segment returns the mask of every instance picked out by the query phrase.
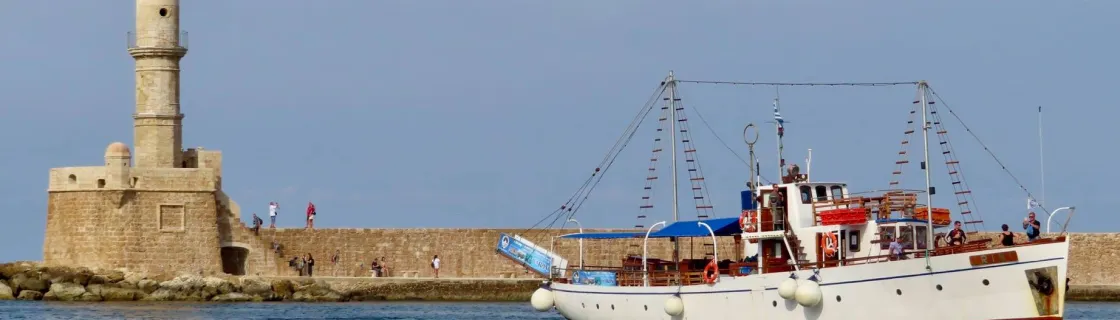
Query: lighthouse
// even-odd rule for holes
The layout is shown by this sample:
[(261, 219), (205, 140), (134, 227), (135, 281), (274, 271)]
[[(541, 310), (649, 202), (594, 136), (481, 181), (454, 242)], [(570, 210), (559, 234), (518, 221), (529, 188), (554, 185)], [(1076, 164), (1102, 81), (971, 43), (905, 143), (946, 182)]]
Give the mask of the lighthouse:
[(185, 34), (180, 31), (180, 8), (178, 0), (136, 0), (136, 22), (135, 31), (131, 36), (128, 51), (135, 60), (136, 109), (134, 115), (134, 144), (133, 157), (136, 167), (183, 168), (182, 129), (183, 115), (180, 111), (180, 60), (186, 55)]

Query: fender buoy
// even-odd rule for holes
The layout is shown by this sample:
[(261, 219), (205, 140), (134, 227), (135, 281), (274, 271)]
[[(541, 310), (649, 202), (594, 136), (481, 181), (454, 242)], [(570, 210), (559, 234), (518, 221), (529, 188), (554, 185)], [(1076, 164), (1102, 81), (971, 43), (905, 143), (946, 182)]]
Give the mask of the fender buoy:
[(822, 251), (826, 257), (831, 257), (835, 256), (837, 249), (837, 244), (838, 242), (836, 234), (831, 232), (825, 232), (823, 241), (821, 245)]
[(756, 227), (757, 221), (756, 212), (753, 210), (743, 210), (740, 217), (739, 222), (742, 230), (746, 232), (756, 232)]
[(718, 266), (715, 258), (708, 263), (703, 270), (703, 279), (706, 283), (710, 284), (714, 284), (719, 275), (718, 270)]

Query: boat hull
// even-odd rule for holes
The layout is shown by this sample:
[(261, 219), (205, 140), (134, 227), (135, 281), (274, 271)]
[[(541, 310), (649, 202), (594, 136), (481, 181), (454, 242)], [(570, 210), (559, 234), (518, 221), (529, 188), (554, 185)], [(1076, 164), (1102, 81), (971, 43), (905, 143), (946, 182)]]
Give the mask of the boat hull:
[[(922, 258), (820, 269), (816, 272), (820, 280), (821, 303), (811, 307), (803, 307), (794, 299), (781, 298), (776, 287), (790, 276), (787, 272), (737, 277), (723, 277), (714, 285), (702, 285), (658, 287), (611, 287), (552, 283), (550, 288), (554, 296), (555, 309), (568, 319), (828, 319), (884, 319), (893, 318), (924, 319), (1060, 319), (1063, 315), (1069, 242), (1067, 241), (930, 257), (931, 271), (926, 268), (926, 259)], [(1014, 251), (1018, 261), (984, 264), (974, 256)], [(679, 292), (685, 310), (677, 317), (670, 316), (664, 311), (665, 301)], [(1031, 282), (1040, 274), (1052, 279), (1052, 293), (1044, 296)], [(794, 272), (802, 282), (815, 274), (813, 269)]]

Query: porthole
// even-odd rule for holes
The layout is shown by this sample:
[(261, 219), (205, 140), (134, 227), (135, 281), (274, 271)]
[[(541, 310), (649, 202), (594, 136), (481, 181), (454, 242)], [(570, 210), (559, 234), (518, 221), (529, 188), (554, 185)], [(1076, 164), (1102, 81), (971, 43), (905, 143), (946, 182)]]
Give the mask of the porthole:
[(648, 311), (648, 305), (644, 305), (644, 310)]
[(990, 284), (989, 280), (985, 279), (983, 281), (983, 285), (988, 286)]
[(777, 307), (777, 303), (775, 299), (772, 303), (773, 306), (776, 307)]
[(898, 295), (902, 295), (902, 293), (901, 289), (896, 289), (896, 294)]
[(841, 302), (842, 298), (841, 300), (841, 296), (837, 295), (836, 297), (836, 301), (839, 302)]
[(165, 17), (167, 16), (168, 12), (169, 11), (165, 8), (161, 8), (160, 10), (159, 8), (159, 15)]
[(583, 308), (587, 308), (586, 307), (585, 303), (581, 303), (581, 307)]
[(612, 311), (613, 310), (615, 310), (615, 308), (613, 304), (611, 306)]
[(599, 309), (599, 304), (596, 304), (596, 309)]
[(938, 284), (936, 287), (936, 288), (938, 291), (942, 291), (943, 289), (942, 285)]

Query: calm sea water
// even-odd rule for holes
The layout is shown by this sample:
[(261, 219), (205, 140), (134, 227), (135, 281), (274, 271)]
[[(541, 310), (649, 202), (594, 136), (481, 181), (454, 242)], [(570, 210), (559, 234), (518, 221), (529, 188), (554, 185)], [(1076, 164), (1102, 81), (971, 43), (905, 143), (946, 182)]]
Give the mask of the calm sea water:
[[(533, 311), (527, 302), (521, 303), (384, 302), (319, 304), (287, 303), (243, 303), (237, 304), (191, 303), (58, 303), (10, 301), (0, 301), (0, 319), (387, 319), (400, 320), (457, 319), (564, 319), (554, 312), (542, 313)], [(1071, 303), (1067, 307), (1067, 319), (1120, 319), (1120, 303)]]

